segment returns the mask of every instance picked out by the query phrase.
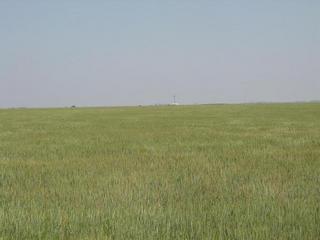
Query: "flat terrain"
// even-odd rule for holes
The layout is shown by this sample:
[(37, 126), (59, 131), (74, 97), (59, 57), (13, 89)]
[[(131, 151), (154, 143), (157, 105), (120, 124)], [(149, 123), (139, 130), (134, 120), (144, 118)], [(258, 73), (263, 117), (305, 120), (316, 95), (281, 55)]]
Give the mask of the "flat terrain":
[(118, 108), (36, 109), (22, 109), (0, 110), (0, 239), (207, 239), (320, 239), (320, 104), (258, 104), (254, 105), (218, 105)]

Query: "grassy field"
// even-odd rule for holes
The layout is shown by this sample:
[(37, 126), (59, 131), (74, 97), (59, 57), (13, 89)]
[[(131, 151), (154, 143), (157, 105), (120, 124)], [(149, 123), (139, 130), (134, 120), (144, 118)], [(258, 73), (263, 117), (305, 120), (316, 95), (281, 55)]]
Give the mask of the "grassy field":
[(0, 239), (197, 239), (320, 239), (320, 104), (259, 104), (255, 105), (216, 105), (165, 107), (48, 109), (22, 109), (0, 110)]

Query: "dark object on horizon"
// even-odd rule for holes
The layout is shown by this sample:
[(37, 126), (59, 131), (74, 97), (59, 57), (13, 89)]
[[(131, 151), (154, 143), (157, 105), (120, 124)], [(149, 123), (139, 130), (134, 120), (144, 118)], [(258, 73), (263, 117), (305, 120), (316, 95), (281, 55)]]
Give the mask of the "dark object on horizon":
[(76, 108), (76, 106), (74, 105), (72, 105), (71, 108)]

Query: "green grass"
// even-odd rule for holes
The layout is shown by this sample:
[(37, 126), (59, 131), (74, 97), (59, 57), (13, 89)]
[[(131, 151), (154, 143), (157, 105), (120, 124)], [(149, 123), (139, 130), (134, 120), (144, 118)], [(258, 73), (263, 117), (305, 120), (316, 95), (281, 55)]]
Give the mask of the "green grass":
[(163, 107), (52, 109), (22, 109), (0, 110), (0, 239), (221, 239), (320, 239), (320, 104), (259, 104), (255, 105), (222, 105)]

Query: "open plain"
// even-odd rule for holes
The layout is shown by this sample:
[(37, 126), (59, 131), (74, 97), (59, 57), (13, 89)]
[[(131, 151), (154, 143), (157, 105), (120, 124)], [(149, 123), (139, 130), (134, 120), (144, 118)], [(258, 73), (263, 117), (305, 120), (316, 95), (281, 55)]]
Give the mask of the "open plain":
[(52, 109), (14, 109), (0, 110), (0, 239), (221, 239), (320, 239), (320, 104), (314, 103), (296, 104), (254, 104), (144, 107)]

